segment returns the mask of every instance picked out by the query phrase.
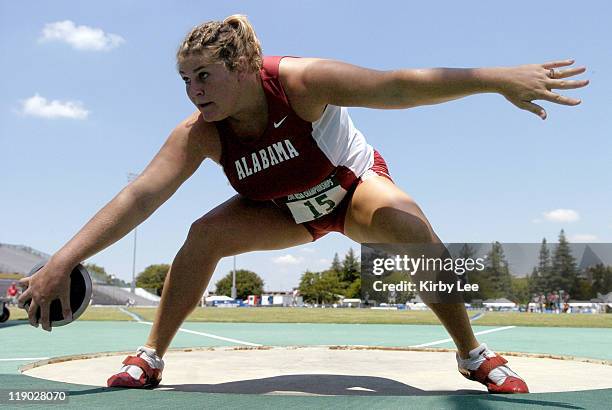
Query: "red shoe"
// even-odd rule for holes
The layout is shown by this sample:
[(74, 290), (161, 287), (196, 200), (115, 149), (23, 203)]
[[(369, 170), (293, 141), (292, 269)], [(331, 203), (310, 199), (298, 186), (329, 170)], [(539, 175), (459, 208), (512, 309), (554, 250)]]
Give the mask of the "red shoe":
[[(107, 381), (107, 386), (110, 387), (137, 388), (152, 388), (157, 386), (161, 381), (161, 375), (163, 368), (163, 361), (155, 356), (153, 363), (161, 364), (160, 368), (154, 368), (144, 359), (139, 356), (147, 353), (139, 348), (139, 353), (135, 356), (128, 356), (123, 362), (124, 366), (120, 372), (110, 377)], [(131, 365), (139, 368), (141, 372), (129, 370)], [(139, 377), (134, 377), (134, 374), (139, 374)]]
[[(518, 393), (529, 393), (528, 387), (523, 379), (522, 379), (507, 366), (506, 367), (507, 360), (501, 356), (488, 349), (486, 345), (482, 344), (478, 348), (471, 351), (470, 354), (471, 358), (464, 360), (457, 357), (459, 365), (459, 372), (465, 377), (471, 380), (477, 381), (485, 385), (490, 393), (503, 393), (507, 394)], [(467, 367), (476, 367), (474, 370)]]

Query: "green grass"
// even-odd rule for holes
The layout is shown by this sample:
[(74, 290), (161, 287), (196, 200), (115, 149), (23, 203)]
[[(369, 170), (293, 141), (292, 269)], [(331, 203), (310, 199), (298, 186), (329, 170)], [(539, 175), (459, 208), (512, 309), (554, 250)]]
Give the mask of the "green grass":
[(477, 325), (486, 325), (505, 326), (509, 325), (522, 326), (561, 327), (578, 327), (601, 328), (612, 328), (612, 314), (552, 314), (530, 313), (508, 312), (486, 312), (484, 316), (475, 322)]
[[(186, 319), (190, 321), (213, 322), (283, 323), (316, 323), (377, 324), (426, 324), (431, 325), (440, 324), (436, 316), (430, 311), (402, 311), (359, 309), (329, 309), (287, 308), (198, 308)], [(567, 314), (563, 315), (509, 312), (486, 312), (484, 316), (474, 323), (478, 325), (505, 326), (509, 325), (524, 326), (567, 327), (581, 327), (608, 328), (612, 327), (612, 314)], [(153, 321), (155, 313), (155, 309), (135, 308), (130, 310), (147, 320)], [(471, 311), (467, 313), (471, 316), (478, 312)]]
[[(409, 324), (439, 324), (434, 314), (430, 311), (414, 312), (387, 311), (364, 309), (279, 308), (219, 308), (210, 307), (206, 308), (198, 308), (186, 319), (189, 321), (214, 322), (282, 323), (339, 323), (354, 324), (365, 323), (394, 324), (398, 323)], [(129, 309), (147, 320), (153, 320), (155, 311), (150, 309), (140, 308)]]
[(24, 276), (24, 275), (17, 273), (0, 273), (0, 279), (11, 279), (17, 281), (23, 278)]
[[(204, 322), (248, 323), (328, 323), (351, 324), (415, 324), (436, 325), (440, 323), (432, 311), (396, 311), (361, 309), (334, 309), (278, 308), (198, 308), (187, 318), (187, 321)], [(485, 316), (473, 323), (484, 326), (506, 326), (510, 325), (521, 326), (564, 327), (612, 328), (612, 314), (548, 314), (505, 312), (485, 312)], [(79, 320), (106, 321), (127, 321), (132, 319), (115, 307), (89, 307)], [(133, 308), (129, 310), (137, 314), (147, 321), (153, 321), (157, 309), (147, 308)], [(28, 319), (25, 311), (11, 306), (11, 320)], [(471, 316), (478, 312), (472, 311), (467, 313)]]
[[(120, 311), (115, 307), (89, 307), (78, 320), (99, 321), (125, 321), (132, 320), (131, 317)], [(12, 306), (9, 308), (11, 313), (10, 320), (27, 320), (27, 313), (22, 309)]]

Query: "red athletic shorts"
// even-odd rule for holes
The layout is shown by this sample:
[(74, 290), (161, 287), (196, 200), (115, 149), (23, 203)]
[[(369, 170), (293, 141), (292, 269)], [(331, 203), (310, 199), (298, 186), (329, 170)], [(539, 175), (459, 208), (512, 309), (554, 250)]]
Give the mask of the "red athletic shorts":
[(374, 154), (374, 163), (353, 185), (349, 190), (344, 198), (333, 212), (321, 218), (301, 224), (310, 232), (313, 237), (313, 242), (330, 232), (337, 232), (344, 233), (344, 224), (347, 210), (357, 186), (370, 176), (375, 175), (379, 175), (387, 178), (393, 182), (388, 170), (387, 164), (380, 154), (375, 149)]

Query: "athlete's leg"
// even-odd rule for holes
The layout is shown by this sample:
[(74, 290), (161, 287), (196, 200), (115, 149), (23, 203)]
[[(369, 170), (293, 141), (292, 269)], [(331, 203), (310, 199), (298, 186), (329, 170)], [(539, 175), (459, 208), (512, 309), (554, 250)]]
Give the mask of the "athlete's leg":
[[(372, 176), (357, 186), (346, 214), (344, 232), (348, 237), (360, 243), (441, 243), (425, 216), (413, 199), (401, 190), (387, 178), (380, 176)], [(475, 348), (479, 345), (473, 333), (464, 304), (458, 303), (452, 304), (434, 303), (428, 305), (432, 309), (453, 339), (462, 358), (467, 358), (469, 351)]]
[(193, 223), (186, 240), (176, 256), (165, 281), (160, 304), (146, 346), (155, 349), (159, 357), (163, 356), (176, 332), (189, 313), (196, 307), (211, 277), (218, 262), (221, 258), (251, 251), (281, 249), (311, 242), (313, 236), (302, 226), (297, 224), (278, 208), (269, 202), (255, 202), (237, 195), (211, 211)]

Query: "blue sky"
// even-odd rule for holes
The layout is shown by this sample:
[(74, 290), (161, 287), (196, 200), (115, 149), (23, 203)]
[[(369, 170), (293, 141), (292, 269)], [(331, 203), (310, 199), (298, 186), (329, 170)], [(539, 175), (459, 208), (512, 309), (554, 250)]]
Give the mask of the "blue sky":
[[(0, 243), (24, 244), (52, 254), (61, 247), (89, 218), (127, 184), (127, 172), (140, 172), (161, 146), (171, 129), (193, 110), (175, 69), (174, 52), (186, 32), (194, 25), (236, 13), (248, 14), (268, 55), (290, 55), (332, 58), (376, 69), (431, 67), (467, 67), (511, 65), (571, 58), (588, 67), (589, 88), (565, 92), (583, 99), (582, 105), (573, 108), (542, 103), (549, 113), (546, 122), (511, 105), (498, 95), (480, 95), (441, 105), (398, 111), (350, 109), (355, 124), (386, 159), (396, 183), (417, 200), (444, 242), (539, 242), (543, 236), (554, 241), (562, 227), (573, 241), (612, 242), (611, 120), (612, 116), (610, 67), (611, 7), (605, 2), (484, 2), (313, 1), (305, 2), (239, 1), (131, 1), (91, 2), (63, 1), (0, 2), (0, 167)], [(139, 227), (137, 272), (154, 263), (170, 263), (185, 238), (190, 223), (233, 194), (220, 168), (207, 161), (161, 209)], [(302, 271), (325, 269), (334, 255), (359, 246), (338, 234), (331, 234), (315, 243), (278, 252), (258, 252), (237, 257), (238, 267), (254, 270), (266, 280), (266, 289), (288, 289), (297, 284)], [(131, 277), (132, 235), (90, 259), (125, 280)], [(211, 284), (232, 269), (230, 258), (219, 263)]]

